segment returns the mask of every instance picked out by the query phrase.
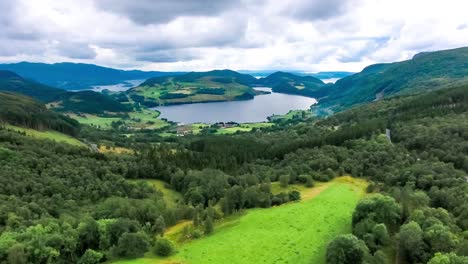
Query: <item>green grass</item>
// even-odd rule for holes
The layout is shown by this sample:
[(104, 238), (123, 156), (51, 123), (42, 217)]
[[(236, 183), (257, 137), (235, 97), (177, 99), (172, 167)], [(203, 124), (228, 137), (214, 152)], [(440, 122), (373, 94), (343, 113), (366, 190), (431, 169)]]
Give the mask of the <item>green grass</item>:
[[(183, 244), (178, 244), (178, 253), (174, 256), (166, 259), (156, 258), (151, 252), (139, 259), (119, 261), (118, 263), (181, 263), (188, 264), (233, 263), (282, 263), (307, 264), (312, 263), (316, 264), (325, 263), (326, 246), (336, 235), (351, 232), (351, 219), (352, 213), (359, 199), (363, 197), (366, 183), (349, 177), (340, 177), (329, 183), (320, 183), (317, 187), (309, 188), (290, 186), (292, 188), (300, 188), (303, 197), (308, 197), (300, 202), (292, 203), (268, 209), (252, 209), (239, 216), (232, 216), (216, 223), (215, 233), (209, 236)], [(171, 238), (173, 236), (167, 233), (167, 237)]]
[(84, 115), (68, 114), (68, 116), (76, 120), (80, 123), (82, 124), (94, 126), (103, 129), (110, 129), (111, 127), (111, 123), (115, 121), (119, 121), (121, 119), (117, 117), (101, 117), (94, 115), (86, 114)]
[(108, 129), (112, 128), (112, 122), (122, 121), (131, 129), (158, 129), (163, 128), (170, 125), (165, 121), (158, 118), (160, 114), (159, 112), (147, 109), (142, 109), (138, 111), (135, 110), (129, 113), (128, 112), (129, 118), (113, 117), (102, 117), (94, 115), (87, 114), (83, 115), (69, 114), (67, 115), (73, 118), (82, 124), (89, 125), (97, 127), (101, 129)]
[(290, 110), (287, 114), (281, 115), (274, 115), (270, 117), (270, 121), (283, 120), (291, 120), (298, 117), (302, 118), (303, 114), (305, 119), (312, 117), (312, 112), (307, 110)]
[(14, 126), (11, 125), (7, 125), (6, 128), (19, 132), (24, 133), (29, 136), (40, 139), (44, 139), (53, 140), (59, 142), (67, 143), (68, 144), (81, 147), (86, 147), (86, 144), (71, 136), (55, 131), (40, 131), (32, 129)]
[(141, 181), (145, 182), (151, 186), (155, 189), (161, 192), (162, 192), (164, 199), (168, 206), (173, 207), (182, 199), (182, 195), (180, 193), (166, 187), (164, 182), (160, 180), (150, 179), (139, 179), (135, 180), (130, 180), (133, 182), (141, 182)]
[(249, 132), (253, 130), (251, 129), (257, 128), (257, 129), (261, 128), (270, 127), (274, 125), (273, 123), (264, 122), (261, 122), (257, 123), (243, 123), (236, 127), (226, 128), (221, 128), (217, 130), (215, 134), (233, 134), (239, 131), (240, 132)]

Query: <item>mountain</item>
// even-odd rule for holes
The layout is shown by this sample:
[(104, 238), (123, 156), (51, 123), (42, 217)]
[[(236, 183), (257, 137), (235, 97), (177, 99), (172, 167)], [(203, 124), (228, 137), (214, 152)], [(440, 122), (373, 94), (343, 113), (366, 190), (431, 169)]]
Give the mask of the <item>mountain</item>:
[(38, 130), (55, 130), (65, 134), (74, 135), (78, 133), (80, 127), (78, 122), (70, 118), (55, 112), (49, 110), (41, 103), (32, 99), (32, 98), (17, 94), (0, 92), (0, 123), (7, 123), (13, 125), (30, 128)]
[(331, 71), (329, 72), (324, 72), (310, 73), (306, 74), (322, 80), (327, 79), (340, 79), (354, 74), (356, 74), (352, 72), (338, 71)]
[(258, 83), (264, 86), (272, 87), (272, 91), (280, 93), (295, 94), (312, 97), (319, 98), (324, 96), (328, 93), (328, 89), (329, 85), (325, 85), (322, 81), (314, 77), (310, 76), (301, 76), (295, 75), (291, 73), (281, 72), (277, 72), (272, 74), (265, 78), (260, 79)]
[[(309, 72), (292, 70), (283, 70), (284, 72), (288, 72), (294, 74), (294, 75), (305, 76), (311, 76), (321, 80), (326, 79), (338, 79), (346, 77), (351, 75), (355, 73), (351, 72), (339, 71), (330, 71), (313, 73)], [(276, 70), (263, 70), (258, 71), (248, 70), (240, 70), (239, 73), (248, 74), (257, 77), (266, 77), (276, 72), (279, 72)]]
[(152, 77), (172, 75), (182, 74), (181, 73), (171, 72), (146, 71), (132, 70), (129, 71), (103, 67), (91, 64), (73, 63), (66, 62), (50, 64), (40, 63), (21, 62), (10, 64), (0, 64), (0, 70), (7, 70), (12, 71), (26, 78), (51, 86), (61, 88), (67, 90), (75, 90), (88, 89), (93, 86), (100, 85), (109, 85), (118, 84), (128, 80), (144, 80)]
[(164, 77), (157, 77), (149, 79), (137, 87), (130, 89), (127, 93), (133, 101), (141, 103), (147, 106), (152, 106), (172, 104), (225, 101), (252, 99), (257, 94), (262, 93), (251, 88), (258, 83), (258, 80), (251, 75), (243, 74), (230, 70), (216, 70), (205, 72), (191, 72), (183, 75)]
[(18, 93), (35, 98), (41, 101), (45, 102), (49, 102), (54, 100), (64, 93), (65, 91), (47, 86), (36, 82), (25, 79), (13, 72), (9, 71), (0, 70), (0, 90)]
[(28, 96), (36, 99), (44, 103), (48, 103), (51, 108), (61, 111), (93, 113), (116, 112), (123, 112), (127, 111), (127, 107), (123, 105), (106, 95), (91, 91), (87, 91), (71, 92), (51, 87), (23, 78), (17, 74), (10, 71), (0, 71), (0, 91), (11, 92)]
[(428, 52), (417, 54), (410, 60), (399, 62), (384, 64), (377, 64), (366, 67), (362, 72), (344, 78), (337, 81), (330, 91), (330, 95), (319, 103), (319, 107), (327, 107), (333, 110), (338, 110), (347, 108), (353, 105), (380, 99), (384, 97), (401, 94), (412, 94), (421, 91), (438, 89), (468, 83), (468, 47), (434, 52)]

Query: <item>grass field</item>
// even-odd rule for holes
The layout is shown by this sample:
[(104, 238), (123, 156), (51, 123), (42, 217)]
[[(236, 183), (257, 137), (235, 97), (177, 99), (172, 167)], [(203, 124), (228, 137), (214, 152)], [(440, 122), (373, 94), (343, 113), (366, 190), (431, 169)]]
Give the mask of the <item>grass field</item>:
[(258, 123), (245, 123), (241, 124), (238, 126), (237, 127), (225, 128), (218, 129), (216, 132), (216, 134), (233, 134), (239, 131), (242, 132), (249, 132), (253, 130), (251, 129), (257, 128), (261, 128), (270, 127), (274, 125), (273, 123), (264, 122), (260, 122)]
[(24, 133), (29, 136), (40, 139), (46, 139), (53, 140), (59, 142), (63, 142), (72, 145), (82, 147), (86, 147), (86, 144), (85, 144), (77, 139), (68, 135), (55, 131), (41, 131), (25, 128), (9, 125), (7, 125), (6, 128), (16, 131)]
[[(315, 188), (307, 188), (291, 186), (289, 188), (299, 188), (304, 199), (300, 202), (292, 203), (268, 209), (252, 209), (238, 217), (232, 217), (216, 223), (215, 234), (178, 246), (178, 253), (172, 257), (165, 259), (157, 258), (151, 253), (140, 259), (120, 261), (117, 263), (162, 263), (166, 264), (182, 263), (186, 264), (213, 263), (288, 263), (295, 264), (308, 263), (320, 264), (325, 262), (325, 253), (328, 242), (339, 234), (351, 232), (351, 216), (355, 206), (364, 193), (366, 185), (364, 181), (346, 177), (340, 177), (328, 183), (319, 183)], [(169, 232), (175, 232), (176, 226)], [(172, 234), (168, 234), (169, 239)]]
[(182, 198), (181, 194), (173, 190), (166, 187), (164, 182), (160, 180), (150, 179), (139, 179), (137, 180), (130, 180), (133, 182), (144, 181), (157, 190), (163, 193), (163, 196), (166, 203), (170, 206), (175, 206), (179, 200), (183, 199)]
[(307, 119), (313, 116), (311, 111), (303, 110), (290, 110), (287, 114), (281, 115), (274, 115), (270, 117), (269, 118), (270, 121), (285, 120), (291, 120), (295, 118)]
[(123, 121), (130, 129), (159, 129), (165, 127), (169, 125), (169, 123), (165, 121), (158, 118), (160, 114), (159, 112), (147, 109), (142, 109), (138, 111), (133, 111), (128, 113), (129, 118), (112, 117), (102, 117), (94, 115), (86, 114), (79, 115), (71, 113), (68, 116), (78, 121), (79, 123), (89, 125), (103, 129), (110, 129), (112, 126), (112, 122)]

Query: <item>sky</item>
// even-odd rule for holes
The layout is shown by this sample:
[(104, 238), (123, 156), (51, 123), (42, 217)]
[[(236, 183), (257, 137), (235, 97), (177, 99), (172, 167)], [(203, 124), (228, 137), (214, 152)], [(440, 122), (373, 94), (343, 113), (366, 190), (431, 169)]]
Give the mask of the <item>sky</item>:
[(398, 61), (408, 59), (418, 52), (440, 50), (468, 46), (468, 0), (79, 0), (0, 0), (0, 63), (25, 61), (54, 63), (63, 61), (90, 63), (116, 68), (167, 71), (202, 71), (214, 69), (253, 70), (297, 70), (309, 72), (328, 71), (359, 71), (366, 66), (374, 63)]

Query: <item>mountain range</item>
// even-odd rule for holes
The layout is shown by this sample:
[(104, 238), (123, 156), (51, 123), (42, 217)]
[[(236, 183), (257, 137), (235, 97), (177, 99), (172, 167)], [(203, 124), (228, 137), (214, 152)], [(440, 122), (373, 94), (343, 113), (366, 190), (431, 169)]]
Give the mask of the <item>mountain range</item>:
[[(131, 71), (115, 70), (94, 65), (63, 63), (53, 64), (21, 63), (0, 65), (0, 68), (4, 67), (16, 69), (15, 73), (8, 71), (0, 71), (0, 90), (20, 93), (30, 96), (47, 103), (60, 102), (64, 110), (81, 109), (82, 102), (90, 100), (89, 104), (94, 104), (92, 109), (99, 112), (110, 111), (114, 112), (125, 111), (125, 106), (105, 95), (89, 92), (71, 93), (33, 81), (39, 79), (46, 84), (55, 83), (57, 87), (68, 87), (75, 82), (79, 84), (117, 81), (132, 78), (141, 78), (152, 76), (142, 84), (127, 91), (113, 96), (121, 102), (133, 101), (148, 106), (154, 106), (164, 104), (173, 104), (251, 99), (255, 95), (261, 93), (254, 90), (253, 87), (264, 86), (271, 87), (274, 92), (302, 95), (317, 98), (320, 102), (314, 107), (319, 115), (343, 110), (356, 105), (392, 96), (417, 93), (421, 91), (439, 89), (468, 83), (468, 47), (456, 49), (421, 53), (406, 61), (370, 65), (360, 72), (340, 79), (334, 84), (326, 84), (319, 79), (312, 76), (305, 76), (284, 72), (275, 72), (263, 78), (258, 79), (250, 75), (228, 70), (217, 70), (205, 72), (175, 73)], [(336, 72), (325, 77), (348, 75), (346, 72)], [(58, 80), (70, 77), (72, 81), (64, 83)], [(72, 76), (73, 70), (77, 71), (76, 76)]]
[(21, 63), (4, 64), (0, 64), (0, 70), (8, 70), (16, 73), (26, 78), (51, 86), (60, 88), (66, 90), (77, 90), (88, 89), (94, 86), (101, 85), (112, 85), (121, 83), (128, 80), (144, 80), (152, 77), (182, 74), (177, 72), (144, 71), (136, 70), (130, 70), (128, 71), (104, 67), (91, 64), (73, 63), (66, 62), (50, 64), (42, 63), (20, 62)]
[(8, 71), (0, 70), (0, 91), (17, 93), (28, 96), (47, 104), (52, 108), (59, 111), (84, 112), (87, 113), (103, 113), (108, 111), (113, 112), (124, 112), (128, 110), (128, 108), (106, 95), (91, 91), (84, 91), (72, 92), (48, 86), (26, 79), (12, 72)]

